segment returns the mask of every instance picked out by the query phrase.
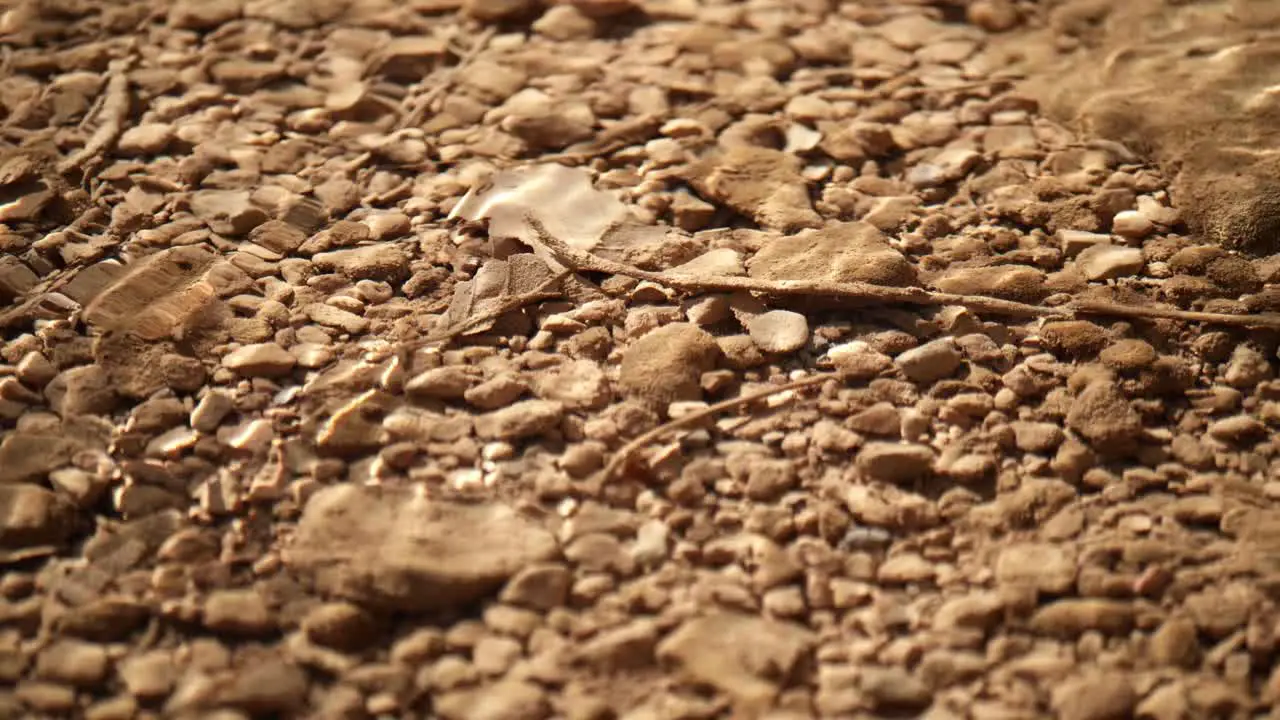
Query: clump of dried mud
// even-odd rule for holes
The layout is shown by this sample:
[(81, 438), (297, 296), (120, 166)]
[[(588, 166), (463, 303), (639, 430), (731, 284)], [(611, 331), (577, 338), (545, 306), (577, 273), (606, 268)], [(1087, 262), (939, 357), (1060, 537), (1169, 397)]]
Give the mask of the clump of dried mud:
[(1260, 253), (1280, 251), (1280, 67), (1280, 4), (1269, 0), (1145, 0), (1126, 2), (1068, 0), (1049, 4), (1040, 20), (1040, 31), (1009, 36), (993, 57), (1027, 73), (1026, 89), (1038, 95), (1052, 115), (1078, 122), (1087, 134), (1119, 142), (1158, 161), (1176, 176), (1173, 191), (1190, 228), (1205, 237), (1230, 248)]

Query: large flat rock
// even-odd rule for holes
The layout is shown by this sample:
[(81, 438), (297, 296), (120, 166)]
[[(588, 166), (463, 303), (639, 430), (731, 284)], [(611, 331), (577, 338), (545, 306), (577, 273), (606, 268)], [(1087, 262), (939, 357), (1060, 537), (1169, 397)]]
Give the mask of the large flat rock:
[(657, 646), (658, 658), (676, 667), (690, 680), (717, 688), (733, 699), (738, 716), (751, 716), (770, 705), (781, 690), (808, 670), (814, 643), (813, 632), (798, 624), (730, 612), (718, 612), (690, 620), (675, 630)]
[(410, 612), (454, 610), (496, 591), (513, 575), (524, 566), (552, 558), (559, 550), (552, 533), (503, 504), (462, 504), (428, 499), (409, 490), (338, 484), (315, 493), (306, 505), (293, 542), (283, 557), (293, 572), (310, 579), (320, 591), (380, 609)]
[[(1136, 0), (1104, 4), (1093, 0), (1066, 0), (1053, 5), (1043, 33), (1013, 33), (993, 51), (1006, 59), (1018, 56), (1028, 77), (1024, 89), (1040, 98), (1052, 114), (1076, 122), (1092, 136), (1117, 141), (1158, 162), (1174, 179), (1174, 199), (1192, 231), (1230, 248), (1265, 253), (1280, 251), (1280, 110), (1280, 33), (1280, 4), (1270, 0)], [(1051, 51), (1054, 45), (1079, 48), (1068, 55)]]

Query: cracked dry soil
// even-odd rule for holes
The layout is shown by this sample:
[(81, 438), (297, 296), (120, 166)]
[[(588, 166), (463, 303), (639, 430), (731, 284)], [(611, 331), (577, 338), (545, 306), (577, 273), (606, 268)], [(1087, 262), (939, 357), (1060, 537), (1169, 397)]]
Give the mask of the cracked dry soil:
[(1280, 378), (1280, 197), (1277, 193), (1280, 6), (1270, 0), (917, 0), (32, 0), (0, 4), (0, 718), (442, 718), (448, 720), (791, 718), (1182, 720), (1280, 717)]

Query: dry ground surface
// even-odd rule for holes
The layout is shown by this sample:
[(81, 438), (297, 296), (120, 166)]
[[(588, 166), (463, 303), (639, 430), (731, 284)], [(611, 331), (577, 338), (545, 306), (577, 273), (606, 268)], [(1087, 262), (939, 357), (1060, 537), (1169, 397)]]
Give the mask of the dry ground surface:
[(1098, 720), (1280, 717), (1280, 381), (1276, 377), (1280, 298), (1280, 3), (1230, 2), (699, 0), (35, 0), (3, 6), (0, 30), (0, 716), (18, 718), (443, 718), (451, 720), (887, 717)]

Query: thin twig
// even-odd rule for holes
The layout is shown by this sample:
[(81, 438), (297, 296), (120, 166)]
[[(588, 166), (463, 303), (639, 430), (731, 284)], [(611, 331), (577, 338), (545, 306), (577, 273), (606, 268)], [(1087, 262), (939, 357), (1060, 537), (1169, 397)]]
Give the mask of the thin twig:
[(537, 218), (529, 214), (525, 219), (535, 235), (533, 242), (542, 245), (547, 253), (575, 271), (599, 272), (626, 276), (657, 283), (678, 290), (697, 292), (749, 291), (774, 296), (828, 296), (890, 304), (895, 303), (932, 306), (961, 305), (974, 310), (1016, 316), (1047, 317), (1066, 316), (1070, 313), (1054, 307), (1032, 305), (982, 296), (962, 295), (929, 291), (921, 288), (883, 286), (860, 282), (836, 283), (791, 280), (773, 281), (747, 277), (725, 276), (705, 276), (666, 272), (647, 271), (577, 250), (551, 235)]
[(679, 273), (647, 271), (577, 250), (551, 235), (536, 217), (528, 213), (525, 218), (535, 237), (527, 239), (573, 270), (606, 273), (650, 281), (678, 290), (693, 292), (723, 292), (746, 291), (772, 296), (828, 297), (888, 304), (906, 304), (922, 306), (961, 306), (975, 312), (1018, 317), (1073, 319), (1082, 315), (1164, 319), (1210, 323), (1235, 327), (1280, 329), (1280, 315), (1272, 313), (1244, 315), (1187, 311), (1170, 308), (1124, 305), (1094, 301), (1076, 301), (1060, 306), (1035, 305), (977, 295), (966, 295), (932, 291), (915, 287), (890, 287), (858, 282), (836, 283), (791, 280), (773, 281), (747, 277), (687, 275)]
[[(467, 318), (463, 321), (432, 332), (428, 336), (400, 344), (390, 354), (379, 356), (378, 361), (383, 361), (392, 358), (402, 372), (412, 373), (412, 355), (415, 350), (438, 342), (442, 346), (480, 324), (496, 319), (508, 313), (538, 301), (561, 297), (562, 293), (552, 289), (568, 275), (568, 270), (558, 274), (541, 283), (530, 292), (499, 298), (497, 302), (487, 310)], [(331, 387), (324, 391), (306, 393), (310, 400), (328, 400), (336, 389)]]
[(1264, 313), (1249, 315), (1238, 315), (1149, 306), (1132, 306), (1100, 301), (1081, 300), (1073, 302), (1068, 306), (1077, 313), (1085, 315), (1178, 320), (1188, 322), (1199, 322), (1257, 329), (1280, 329), (1280, 315), (1272, 313)]
[(1006, 78), (993, 78), (984, 80), (948, 86), (944, 85), (936, 86), (926, 86), (920, 85), (901, 88), (887, 94), (896, 99), (903, 100), (923, 96), (953, 92), (968, 92), (976, 90), (997, 88), (1001, 86), (1013, 86), (1014, 80)]
[(500, 298), (494, 306), (486, 311), (469, 317), (461, 322), (433, 333), (422, 341), (427, 343), (451, 340), (482, 324), (495, 320), (506, 314), (536, 302), (562, 296), (560, 291), (551, 289), (560, 284), (570, 273), (566, 270), (557, 273), (526, 293)]
[(129, 90), (129, 80), (127, 72), (132, 63), (132, 58), (114, 62), (110, 72), (99, 114), (99, 124), (83, 148), (65, 159), (58, 167), (60, 173), (64, 173), (81, 167), (109, 149), (120, 136), (129, 117), (131, 102)]
[(397, 127), (402, 128), (417, 126), (421, 124), (432, 103), (442, 95), (448, 91), (460, 73), (482, 53), (496, 32), (496, 28), (488, 27), (474, 38), (469, 50), (459, 58), (458, 63), (444, 71), (444, 76), (426, 93), (418, 97), (416, 106), (400, 119)]
[(764, 399), (780, 393), (812, 386), (840, 378), (838, 373), (824, 373), (722, 401), (662, 424), (638, 436), (619, 449), (601, 472), (599, 477), (601, 482), (607, 482), (629, 463), (632, 456), (642, 448), (654, 442), (667, 433), (696, 424), (721, 412)]
[(590, 140), (571, 146), (559, 152), (542, 156), (539, 162), (581, 162), (614, 152), (625, 147), (646, 141), (653, 137), (662, 125), (662, 119), (654, 115), (644, 115), (637, 118), (621, 121), (603, 130)]
[(406, 361), (411, 351), (437, 343), (446, 343), (478, 326), (538, 301), (562, 297), (561, 290), (555, 289), (570, 273), (569, 269), (557, 273), (526, 293), (499, 298), (496, 303), (487, 310), (471, 316), (460, 322), (429, 333), (426, 337), (411, 341), (400, 348), (402, 359)]

